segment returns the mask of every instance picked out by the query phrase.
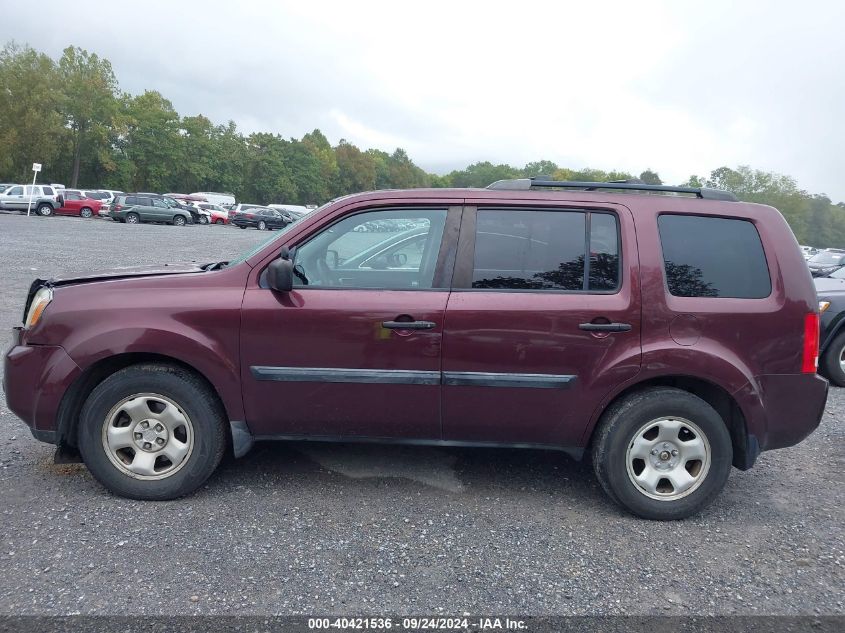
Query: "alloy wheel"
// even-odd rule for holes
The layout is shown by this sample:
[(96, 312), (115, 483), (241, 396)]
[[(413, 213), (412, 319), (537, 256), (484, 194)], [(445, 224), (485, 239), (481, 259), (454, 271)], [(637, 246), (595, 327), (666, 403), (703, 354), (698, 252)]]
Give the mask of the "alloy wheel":
[(708, 439), (698, 426), (690, 420), (678, 417), (665, 417), (653, 420), (644, 425), (634, 434), (626, 452), (626, 465), (629, 478), (639, 492), (653, 499), (673, 501), (691, 494), (704, 482), (710, 469), (711, 451)]
[(134, 478), (148, 480), (157, 480), (172, 476), (186, 464), (193, 450), (194, 442), (193, 425), (187, 414), (172, 400), (163, 395), (152, 393), (141, 393), (124, 398), (111, 409), (103, 424), (102, 439), (103, 447), (110, 461), (117, 469)]

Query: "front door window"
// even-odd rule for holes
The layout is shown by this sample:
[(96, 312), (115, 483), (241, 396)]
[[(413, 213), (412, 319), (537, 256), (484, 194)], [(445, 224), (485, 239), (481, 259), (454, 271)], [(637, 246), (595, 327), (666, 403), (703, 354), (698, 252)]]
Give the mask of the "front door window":
[(418, 210), (398, 209), (364, 212), (343, 219), (296, 249), (295, 258), (295, 282), (298, 287), (335, 287), (376, 288), (394, 290), (432, 288), (447, 212), (446, 208)]

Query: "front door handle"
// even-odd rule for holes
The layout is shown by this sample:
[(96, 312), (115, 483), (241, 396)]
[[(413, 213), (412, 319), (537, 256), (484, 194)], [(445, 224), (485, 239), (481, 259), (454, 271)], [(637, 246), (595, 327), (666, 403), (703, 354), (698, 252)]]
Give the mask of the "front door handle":
[(437, 325), (433, 322), (429, 321), (382, 321), (382, 327), (388, 329), (398, 329), (419, 330), (432, 329)]
[(624, 323), (579, 323), (579, 329), (587, 331), (612, 332), (622, 332), (629, 331), (633, 328), (630, 324)]

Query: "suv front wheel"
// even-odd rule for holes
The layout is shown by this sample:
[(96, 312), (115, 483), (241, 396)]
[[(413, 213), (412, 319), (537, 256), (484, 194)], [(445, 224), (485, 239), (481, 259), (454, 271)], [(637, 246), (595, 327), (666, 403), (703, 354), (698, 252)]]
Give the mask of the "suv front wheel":
[(109, 376), (93, 390), (83, 406), (78, 432), (78, 445), (84, 461), (94, 477), (115, 494), (135, 499), (150, 500), (164, 500), (177, 498), (192, 492), (210, 476), (221, 460), (226, 444), (224, 429), (225, 417), (217, 400), (203, 381), (184, 369), (163, 364), (143, 364), (128, 367)]
[(699, 512), (717, 496), (726, 483), (732, 463), (732, 445), (729, 433), (721, 417), (707, 402), (688, 392), (676, 388), (658, 387), (632, 393), (613, 404), (604, 414), (595, 435), (592, 456), (596, 474), (604, 490), (619, 504), (640, 517), (661, 520), (682, 519)]

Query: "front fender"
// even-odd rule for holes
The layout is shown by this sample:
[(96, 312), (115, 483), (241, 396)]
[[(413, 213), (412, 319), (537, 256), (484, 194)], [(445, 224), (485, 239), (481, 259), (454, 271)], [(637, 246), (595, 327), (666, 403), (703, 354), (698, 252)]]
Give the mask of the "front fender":
[(156, 328), (121, 328), (97, 333), (88, 338), (77, 340), (66, 351), (78, 366), (84, 371), (100, 361), (121, 354), (136, 353), (153, 354), (171, 358), (193, 368), (207, 379), (220, 397), (230, 420), (244, 420), (244, 413), (237, 360), (238, 356), (217, 340), (195, 330), (188, 333)]

